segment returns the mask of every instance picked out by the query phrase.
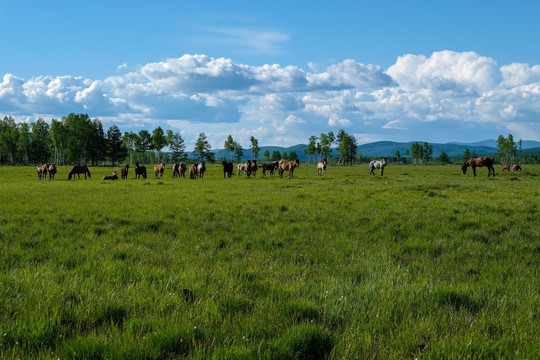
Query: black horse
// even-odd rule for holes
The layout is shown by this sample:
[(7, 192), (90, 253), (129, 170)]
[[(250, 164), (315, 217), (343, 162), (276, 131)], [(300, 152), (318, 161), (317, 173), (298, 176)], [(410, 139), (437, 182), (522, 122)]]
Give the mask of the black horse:
[(147, 177), (147, 171), (145, 166), (139, 166), (139, 165), (137, 162), (135, 165), (135, 171), (136, 179), (141, 177), (142, 175), (145, 180)]
[(231, 178), (233, 173), (233, 169), (234, 167), (232, 162), (222, 161), (224, 178), (228, 177)]

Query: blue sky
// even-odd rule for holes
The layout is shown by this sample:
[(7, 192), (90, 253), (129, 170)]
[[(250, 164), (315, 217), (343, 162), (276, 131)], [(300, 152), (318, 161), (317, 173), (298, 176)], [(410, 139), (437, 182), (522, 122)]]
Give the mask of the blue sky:
[(307, 142), (309, 136), (344, 128), (362, 143), (380, 140), (446, 142), (474, 142), (510, 133), (517, 139), (540, 140), (540, 29), (537, 18), (540, 13), (540, 2), (527, 0), (499, 1), (282, 1), (263, 2), (243, 1), (92, 1), (0, 1), (1, 44), (0, 69), (0, 116), (11, 115), (18, 121), (34, 121), (39, 117), (47, 120), (81, 112), (101, 120), (106, 127), (116, 123), (122, 131), (161, 128), (179, 131), (190, 147), (200, 132), (206, 132), (214, 148), (221, 148), (228, 134), (248, 148), (250, 135), (255, 135), (261, 145), (291, 145)]

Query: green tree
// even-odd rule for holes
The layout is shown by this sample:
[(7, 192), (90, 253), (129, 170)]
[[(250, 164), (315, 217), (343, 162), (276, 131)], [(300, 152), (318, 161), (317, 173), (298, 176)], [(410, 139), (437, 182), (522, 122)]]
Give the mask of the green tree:
[(260, 148), (258, 145), (258, 139), (257, 139), (253, 136), (251, 136), (250, 139), (251, 144), (251, 148), (253, 155), (254, 159), (257, 160), (260, 152)]
[(401, 154), (399, 150), (398, 149), (395, 153), (396, 158), (398, 162), (400, 162), (401, 156)]
[(415, 164), (418, 163), (422, 164), (422, 160), (424, 157), (423, 151), (424, 152), (423, 146), (416, 142), (412, 144), (411, 149), (411, 154), (412, 159)]
[(200, 161), (204, 161), (206, 159), (210, 160), (211, 155), (210, 154), (211, 146), (208, 141), (207, 138), (206, 134), (203, 132), (204, 133), (200, 133), (198, 138), (195, 144), (194, 151), (198, 156)]
[(469, 148), (466, 148), (464, 151), (463, 158), (462, 158), (465, 163), (468, 159), (472, 158), (471, 157), (471, 152)]
[(269, 150), (265, 150), (263, 154), (264, 160), (266, 162), (268, 162), (270, 159), (270, 154)]
[(112, 125), (107, 131), (106, 137), (107, 147), (107, 156), (112, 163), (113, 168), (118, 160), (125, 159), (127, 153), (126, 148), (122, 144), (122, 134), (120, 130), (116, 125)]
[(17, 145), (18, 135), (17, 125), (14, 119), (10, 116), (5, 116), (3, 120), (0, 123), (0, 163), (8, 163), (13, 164), (15, 161)]
[(90, 124), (90, 132), (87, 139), (88, 145), (87, 145), (89, 157), (93, 166), (97, 163), (106, 159), (106, 150), (107, 144), (102, 124), (99, 119), (93, 119)]
[(135, 143), (136, 151), (141, 154), (140, 155), (140, 159), (143, 164), (145, 163), (146, 157), (146, 152), (151, 149), (151, 136), (148, 130), (140, 130), (136, 139), (135, 138)]
[(153, 130), (151, 140), (151, 149), (156, 150), (156, 151), (158, 155), (157, 162), (161, 164), (161, 149), (167, 145), (167, 139), (162, 128), (158, 126), (157, 128)]
[(282, 157), (281, 153), (279, 151), (275, 150), (272, 153), (272, 161), (280, 161)]
[(289, 160), (289, 158), (287, 152), (284, 151), (282, 155), (283, 160)]
[(29, 159), (29, 152), (31, 144), (31, 139), (30, 126), (26, 123), (19, 123), (18, 128), (19, 132), (17, 142), (17, 151), (22, 162), (26, 165), (28, 165)]
[(335, 139), (333, 132), (330, 132), (326, 134), (325, 133), (321, 133), (319, 139), (320, 139), (319, 143), (320, 153), (323, 158), (327, 159), (329, 158), (332, 151), (331, 146)]
[(342, 129), (338, 133), (336, 141), (338, 145), (338, 150), (340, 154), (340, 158), (337, 164), (340, 165), (352, 165), (357, 153), (357, 143), (355, 137), (347, 133)]
[(178, 131), (174, 134), (172, 130), (167, 130), (167, 141), (172, 154), (171, 155), (171, 161), (175, 163), (178, 162), (187, 160), (187, 154), (185, 151), (185, 144), (184, 140)]
[(442, 164), (446, 164), (450, 162), (450, 160), (447, 154), (443, 151), (442, 151), (437, 159), (438, 163)]
[(229, 160), (232, 160), (233, 156), (233, 152), (234, 152), (238, 145), (233, 139), (232, 135), (229, 135), (224, 143), (224, 150), (225, 148), (228, 152), (229, 150)]
[(315, 155), (317, 151), (317, 137), (312, 135), (313, 136), (310, 136), (308, 144), (307, 151), (308, 156), (311, 156), (312, 158), (313, 163), (315, 163)]
[(130, 159), (129, 162), (131, 166), (133, 163), (133, 154), (136, 150), (137, 135), (133, 132), (125, 132), (122, 139), (122, 145), (128, 149), (128, 151)]
[(242, 146), (238, 143), (237, 142), (233, 142), (233, 145), (236, 156), (237, 161), (240, 162), (243, 155), (244, 155)]
[(86, 163), (90, 156), (92, 144), (92, 138), (94, 135), (95, 129), (94, 125), (88, 115), (89, 114), (78, 114), (70, 113), (68, 116), (62, 119), (66, 132), (67, 139), (66, 144), (66, 155), (68, 161), (79, 163)]
[(425, 161), (426, 166), (432, 158), (433, 150), (433, 146), (428, 144), (429, 143), (425, 142), (423, 144), (423, 158)]
[(290, 161), (296, 160), (298, 158), (298, 154), (294, 151), (292, 151), (290, 152), (288, 157)]
[(55, 119), (52, 119), (49, 134), (50, 140), (53, 147), (54, 152), (53, 157), (53, 162), (57, 164), (64, 164), (66, 159), (67, 136), (67, 132), (65, 126), (64, 121), (59, 121)]
[(35, 158), (38, 162), (43, 163), (47, 162), (49, 155), (49, 125), (40, 117), (36, 122), (31, 124), (32, 132), (32, 149)]

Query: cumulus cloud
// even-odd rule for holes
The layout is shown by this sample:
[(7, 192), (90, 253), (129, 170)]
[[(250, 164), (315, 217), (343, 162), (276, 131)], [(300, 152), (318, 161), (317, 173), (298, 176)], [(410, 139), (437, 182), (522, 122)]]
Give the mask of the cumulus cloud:
[(377, 65), (364, 64), (348, 59), (318, 71), (319, 65), (310, 64), (308, 71), (293, 65), (267, 64), (260, 66), (237, 63), (230, 59), (188, 54), (180, 57), (146, 64), (134, 71), (95, 80), (74, 76), (39, 76), (27, 80), (6, 73), (0, 83), (0, 113), (10, 115), (53, 114), (58, 118), (72, 112), (82, 112), (127, 124), (174, 124), (188, 128), (195, 134), (205, 123), (208, 127), (201, 130), (210, 133), (213, 128), (219, 134), (232, 130), (229, 124), (240, 124), (238, 130), (260, 129), (259, 134), (284, 133), (272, 140), (297, 142), (314, 134), (343, 127), (366, 138), (381, 138), (398, 135), (418, 139), (417, 132), (430, 131), (430, 136), (442, 139), (449, 136), (448, 132), (435, 132), (438, 125), (457, 129), (450, 140), (464, 140), (458, 136), (477, 127), (488, 132), (481, 136), (481, 140), (512, 129), (525, 129), (538, 124), (540, 117), (540, 65), (510, 64), (499, 67), (495, 60), (472, 52), (440, 51), (429, 56), (408, 54), (399, 57), (387, 70)]

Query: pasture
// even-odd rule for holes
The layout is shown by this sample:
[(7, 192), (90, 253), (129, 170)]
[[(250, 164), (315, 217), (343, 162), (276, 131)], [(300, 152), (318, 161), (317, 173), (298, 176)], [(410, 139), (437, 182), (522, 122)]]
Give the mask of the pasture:
[(274, 359), (539, 358), (540, 348), (540, 166), (524, 166), (522, 173), (503, 172), (496, 166), (496, 176), (488, 178), (486, 168), (477, 169), (478, 176), (462, 175), (460, 166), (419, 166), (387, 165), (383, 176), (370, 176), (368, 166), (328, 167), (325, 177), (318, 177), (316, 167), (301, 164), (291, 179), (259, 174), (253, 179), (240, 176), (224, 179), (221, 165), (210, 165), (204, 179), (172, 178), (171, 164), (167, 164), (163, 178), (135, 179), (134, 169), (130, 167), (128, 180), (99, 181), (114, 169), (90, 167), (91, 180), (66, 180), (70, 167), (59, 167), (55, 180), (37, 180), (35, 167), (0, 167), (0, 358), (47, 359), (173, 359)]

